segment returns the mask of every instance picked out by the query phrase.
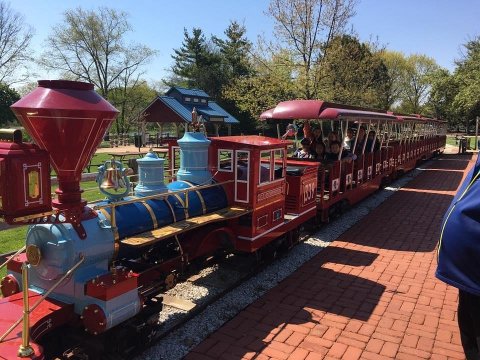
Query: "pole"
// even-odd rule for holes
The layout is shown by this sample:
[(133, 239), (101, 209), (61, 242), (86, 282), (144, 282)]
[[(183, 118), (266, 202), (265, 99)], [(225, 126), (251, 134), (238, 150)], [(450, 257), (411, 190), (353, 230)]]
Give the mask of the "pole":
[(475, 150), (478, 150), (478, 138), (479, 126), (479, 122), (480, 118), (478, 115), (476, 118), (475, 139)]
[(28, 267), (26, 263), (22, 264), (22, 269), (23, 305), (23, 324), (22, 339), (22, 343), (19, 348), (18, 352), (18, 356), (22, 358), (30, 357), (35, 352), (29, 343), (30, 339), (30, 334), (29, 317), (30, 311), (29, 307), (28, 290)]

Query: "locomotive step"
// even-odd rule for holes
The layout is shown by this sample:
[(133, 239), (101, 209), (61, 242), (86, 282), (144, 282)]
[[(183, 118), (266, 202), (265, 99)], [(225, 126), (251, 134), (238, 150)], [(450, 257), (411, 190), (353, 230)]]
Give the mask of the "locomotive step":
[(209, 223), (222, 221), (239, 217), (252, 211), (248, 208), (234, 207), (229, 207), (204, 215), (187, 219), (162, 228), (142, 233), (138, 235), (121, 240), (122, 244), (130, 246), (143, 246), (150, 245), (160, 240), (186, 232)]

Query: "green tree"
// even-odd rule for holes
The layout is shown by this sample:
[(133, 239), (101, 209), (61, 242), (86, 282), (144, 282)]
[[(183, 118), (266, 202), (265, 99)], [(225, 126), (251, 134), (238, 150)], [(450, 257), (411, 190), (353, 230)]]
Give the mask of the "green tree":
[(461, 59), (456, 62), (457, 67), (454, 73), (455, 80), (458, 87), (458, 91), (453, 102), (453, 107), (459, 110), (459, 116), (466, 120), (467, 130), (470, 124), (476, 116), (480, 116), (480, 36), (467, 42), (464, 46), (464, 53)]
[(401, 96), (401, 102), (398, 111), (406, 113), (420, 114), (428, 98), (431, 87), (431, 80), (432, 76), (439, 68), (434, 59), (431, 58), (424, 55), (414, 54), (406, 58), (406, 67), (404, 76), (401, 82), (402, 89)]
[(20, 99), (20, 95), (13, 89), (4, 83), (0, 83), (0, 126), (5, 126), (11, 123), (16, 123), (16, 119), (13, 113), (10, 108), (11, 105)]
[(425, 112), (436, 118), (448, 121), (450, 128), (458, 124), (458, 113), (457, 109), (453, 104), (459, 90), (457, 81), (453, 75), (446, 69), (439, 69), (430, 76), (431, 88), (428, 101), (425, 107)]
[(111, 90), (110, 95), (110, 100), (115, 107), (121, 112), (115, 121), (113, 127), (118, 134), (124, 133), (128, 133), (134, 129), (137, 130), (138, 123), (143, 122), (142, 112), (152, 101), (157, 95), (156, 91), (149, 86), (145, 81), (140, 81), (130, 84), (126, 83), (122, 86), (117, 87)]
[(240, 25), (237, 21), (232, 21), (224, 32), (225, 38), (223, 39), (212, 35), (212, 41), (216, 48), (220, 56), (223, 75), (222, 91), (216, 99), (222, 107), (240, 121), (240, 126), (243, 132), (250, 132), (254, 130), (255, 126), (254, 120), (250, 117), (249, 113), (241, 110), (238, 106), (236, 102), (226, 96), (224, 90), (234, 83), (253, 74), (254, 71), (251, 60), (252, 43), (247, 39), (245, 25)]
[(399, 105), (402, 97), (404, 80), (406, 76), (407, 62), (406, 58), (403, 53), (395, 51), (383, 50), (378, 53), (386, 67), (388, 72), (388, 84), (385, 90), (384, 98), (387, 105), (388, 105), (388, 109), (392, 109), (395, 105)]
[(268, 14), (275, 20), (275, 36), (284, 48), (289, 50), (293, 57), (297, 75), (301, 79), (302, 91), (301, 96), (307, 99), (317, 98), (318, 94), (318, 86), (321, 79), (320, 71), (322, 62), (329, 48), (330, 41), (336, 36), (342, 33), (349, 20), (355, 13), (354, 8), (356, 4), (356, 0), (271, 0), (269, 5)]
[(124, 12), (103, 7), (96, 10), (85, 10), (81, 7), (65, 11), (63, 22), (53, 28), (51, 35), (47, 38), (47, 50), (43, 54), (40, 62), (45, 68), (63, 72), (64, 77), (93, 83), (102, 96), (108, 99), (110, 90), (117, 86), (120, 78), (133, 69), (139, 69), (149, 62), (156, 52), (142, 44), (126, 44), (126, 36), (132, 29), (127, 19), (128, 15)]
[(288, 99), (296, 98), (297, 94), (296, 85), (293, 78), (294, 65), (287, 51), (283, 51), (267, 59), (257, 59), (253, 65), (255, 71), (249, 76), (236, 78), (224, 91), (224, 97), (235, 102), (240, 110), (248, 115), (249, 122), (243, 123), (241, 130), (247, 132), (251, 131), (256, 127), (262, 127), (262, 125), (256, 121), (261, 113), (269, 108), (273, 107), (279, 102)]
[(172, 57), (175, 63), (172, 68), (173, 73), (182, 79), (186, 84), (189, 87), (197, 86), (199, 73), (202, 68), (207, 66), (209, 62), (211, 54), (208, 48), (205, 36), (200, 28), (193, 28), (191, 37), (186, 28), (184, 28), (184, 39), (180, 48), (178, 49), (174, 49), (174, 54)]
[(244, 25), (240, 25), (237, 21), (232, 21), (224, 33), (227, 39), (222, 39), (212, 35), (212, 41), (218, 48), (224, 64), (223, 69), (227, 73), (227, 79), (230, 79), (248, 75), (252, 72), (252, 68), (249, 57), (250, 51), (251, 53), (252, 44), (246, 37), (246, 29)]
[(388, 71), (380, 56), (371, 52), (368, 45), (349, 35), (343, 35), (334, 38), (330, 43), (327, 56), (324, 60), (321, 71), (322, 77), (320, 84), (321, 93), (323, 98), (340, 103), (385, 109), (389, 107), (388, 100), (385, 95), (389, 84), (389, 80)]
[(184, 30), (184, 39), (180, 48), (174, 50), (172, 72), (173, 76), (165, 82), (171, 85), (180, 85), (192, 88), (199, 88), (205, 91), (215, 99), (221, 94), (222, 87), (225, 81), (225, 75), (222, 70), (222, 60), (220, 54), (212, 49), (213, 45), (208, 43), (201, 29), (197, 28), (193, 28), (191, 36), (185, 28)]

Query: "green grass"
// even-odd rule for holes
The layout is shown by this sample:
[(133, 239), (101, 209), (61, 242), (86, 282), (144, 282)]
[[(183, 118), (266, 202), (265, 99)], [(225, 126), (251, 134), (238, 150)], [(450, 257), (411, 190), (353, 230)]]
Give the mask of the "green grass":
[(11, 229), (1, 231), (0, 234), (1, 241), (0, 242), (0, 253), (4, 253), (16, 250), (20, 248), (24, 244), (27, 230), (27, 226), (18, 226), (20, 227), (9, 228)]
[(447, 136), (447, 138), (446, 143), (453, 146), (458, 146), (458, 143), (454, 136)]

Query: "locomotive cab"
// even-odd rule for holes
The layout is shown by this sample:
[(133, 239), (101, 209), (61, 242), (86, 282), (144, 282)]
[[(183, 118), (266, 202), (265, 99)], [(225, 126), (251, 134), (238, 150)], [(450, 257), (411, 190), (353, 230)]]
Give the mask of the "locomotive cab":
[[(212, 144), (210, 151), (210, 167), (215, 175), (215, 181), (225, 182), (230, 180), (228, 194), (232, 203), (253, 210), (238, 219), (236, 226), (237, 236), (236, 249), (251, 252), (256, 250), (285, 233), (285, 229), (298, 226), (294, 220), (308, 212), (315, 212), (315, 202), (313, 190), (311, 196), (306, 203), (298, 199), (303, 199), (304, 187), (309, 186), (316, 190), (316, 171), (318, 164), (312, 163), (296, 163), (298, 173), (287, 175), (288, 166), (286, 156), (287, 146), (291, 142), (260, 136), (232, 136), (226, 137), (211, 138)], [(286, 209), (286, 202), (287, 192), (291, 193), (289, 197), (290, 201), (302, 203), (302, 211)], [(305, 174), (310, 174), (310, 182), (301, 180)]]

